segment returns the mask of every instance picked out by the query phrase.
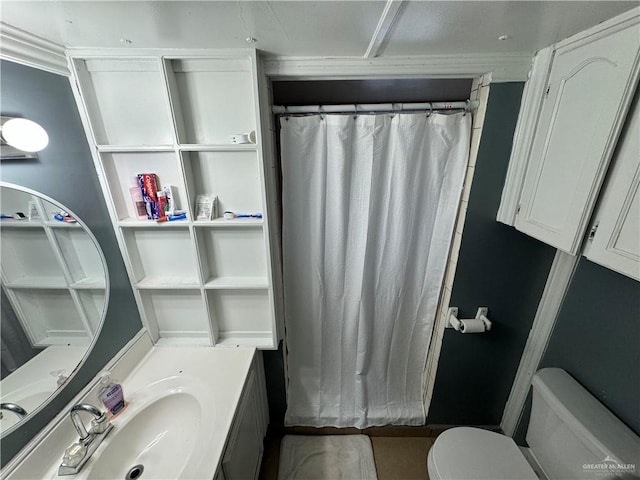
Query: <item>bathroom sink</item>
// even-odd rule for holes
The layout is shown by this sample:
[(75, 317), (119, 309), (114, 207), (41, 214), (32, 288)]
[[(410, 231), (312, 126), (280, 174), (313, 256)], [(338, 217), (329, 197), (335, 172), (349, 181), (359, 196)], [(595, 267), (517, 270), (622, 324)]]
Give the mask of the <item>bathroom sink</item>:
[[(111, 422), (113, 426), (77, 474), (60, 477), (59, 470), (65, 449), (78, 439), (78, 434), (68, 414), (62, 414), (45, 434), (35, 442), (28, 453), (3, 469), (2, 478), (8, 480), (40, 479), (59, 480), (119, 479), (144, 480), (211, 480), (220, 471), (228, 437), (231, 431), (245, 381), (254, 357), (254, 349), (208, 349), (197, 347), (153, 347), (144, 359), (140, 360), (127, 375), (115, 374), (121, 378), (127, 405)], [(97, 404), (94, 390), (75, 398), (73, 404), (84, 403)], [(81, 414), (86, 425), (90, 419), (90, 414)]]
[(125, 396), (128, 400), (128, 407), (112, 420), (114, 428), (78, 475), (72, 478), (84, 480), (119, 479), (144, 480), (200, 478), (199, 464), (206, 455), (206, 446), (210, 441), (211, 429), (204, 429), (202, 425), (212, 425), (215, 420), (214, 397), (192, 379), (176, 376), (152, 383), (135, 392), (127, 392), (125, 387)]
[(91, 468), (88, 479), (125, 479), (130, 471), (129, 477), (143, 479), (178, 478), (187, 463), (196, 441), (201, 417), (200, 404), (194, 396), (186, 393), (173, 393), (159, 399), (148, 405), (120, 428), (113, 431), (104, 450), (99, 453), (99, 457)]

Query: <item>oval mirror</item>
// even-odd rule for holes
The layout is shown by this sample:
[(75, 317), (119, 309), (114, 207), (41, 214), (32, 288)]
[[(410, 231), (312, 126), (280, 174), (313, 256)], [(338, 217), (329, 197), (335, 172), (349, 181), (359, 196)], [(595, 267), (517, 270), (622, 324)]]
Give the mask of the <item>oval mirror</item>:
[(0, 432), (4, 435), (15, 428), (18, 423), (43, 407), (77, 370), (90, 350), (101, 328), (108, 300), (108, 276), (104, 256), (94, 236), (74, 214), (52, 199), (31, 190), (0, 181), (0, 249), (1, 291), (0, 420)]

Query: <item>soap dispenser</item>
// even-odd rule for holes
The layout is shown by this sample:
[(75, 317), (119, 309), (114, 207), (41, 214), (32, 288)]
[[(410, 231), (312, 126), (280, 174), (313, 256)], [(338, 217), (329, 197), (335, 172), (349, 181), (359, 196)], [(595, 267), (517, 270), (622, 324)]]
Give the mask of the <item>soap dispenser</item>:
[(97, 395), (100, 401), (105, 407), (112, 417), (117, 415), (125, 408), (126, 404), (124, 399), (124, 395), (122, 387), (119, 382), (111, 378), (111, 372), (105, 371), (100, 376), (100, 381), (97, 390)]

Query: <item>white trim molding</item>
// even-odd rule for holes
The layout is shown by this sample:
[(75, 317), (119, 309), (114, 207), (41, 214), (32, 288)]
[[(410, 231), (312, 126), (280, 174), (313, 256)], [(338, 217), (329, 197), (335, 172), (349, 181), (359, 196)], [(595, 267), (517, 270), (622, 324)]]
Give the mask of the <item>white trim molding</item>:
[(405, 0), (387, 0), (386, 4), (375, 31), (364, 55), (366, 59), (377, 57), (380, 50), (388, 35), (400, 14)]
[(438, 55), (424, 56), (401, 56), (368, 58), (358, 57), (264, 57), (265, 74), (275, 80), (298, 79), (332, 79), (417, 77), (472, 78), (491, 72), (493, 82), (526, 81), (530, 69), (533, 53), (513, 54)]
[(64, 46), (37, 36), (13, 26), (0, 21), (0, 58), (53, 73), (66, 76), (70, 75)]
[(521, 416), (531, 383), (532, 377), (538, 369), (541, 360), (547, 346), (576, 267), (579, 258), (557, 249), (547, 280), (520, 362), (512, 388), (504, 410), (500, 426), (506, 435), (513, 436)]

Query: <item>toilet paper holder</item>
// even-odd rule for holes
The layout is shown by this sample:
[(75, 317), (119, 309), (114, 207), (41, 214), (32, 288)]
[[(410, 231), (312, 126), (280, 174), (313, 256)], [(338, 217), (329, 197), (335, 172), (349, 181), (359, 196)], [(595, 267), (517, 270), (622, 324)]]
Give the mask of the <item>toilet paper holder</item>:
[(471, 319), (458, 319), (458, 307), (450, 307), (448, 310), (446, 328), (452, 328), (461, 333), (482, 333), (491, 330), (492, 322), (487, 318), (488, 311), (488, 307), (479, 307), (476, 314), (475, 318)]

